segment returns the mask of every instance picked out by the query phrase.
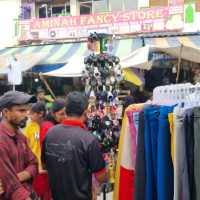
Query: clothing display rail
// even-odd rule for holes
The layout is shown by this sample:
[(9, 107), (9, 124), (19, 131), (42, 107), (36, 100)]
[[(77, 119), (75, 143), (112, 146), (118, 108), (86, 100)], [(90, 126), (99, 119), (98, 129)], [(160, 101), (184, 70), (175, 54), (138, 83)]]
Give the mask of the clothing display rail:
[(115, 200), (186, 200), (200, 200), (200, 136), (199, 132), (200, 128), (200, 84), (193, 85), (189, 83), (177, 84), (157, 87), (153, 92), (153, 100), (151, 103), (137, 104), (132, 105), (127, 108), (124, 115), (120, 137), (118, 159), (117, 164), (114, 197)]

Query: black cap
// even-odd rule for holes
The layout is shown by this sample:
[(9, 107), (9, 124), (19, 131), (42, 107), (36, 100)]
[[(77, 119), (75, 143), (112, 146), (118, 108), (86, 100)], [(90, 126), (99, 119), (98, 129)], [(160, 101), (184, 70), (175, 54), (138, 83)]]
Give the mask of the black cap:
[(31, 108), (31, 111), (35, 113), (46, 112), (46, 108), (44, 103), (42, 102), (36, 102), (38, 103), (34, 103)]
[(5, 93), (4, 94), (4, 95), (0, 97), (0, 109), (6, 108), (10, 107), (14, 105), (21, 105), (31, 103), (35, 103), (37, 101), (36, 97), (23, 92), (15, 91), (9, 91)]
[(58, 112), (59, 111), (63, 109), (64, 107), (65, 109), (65, 100), (60, 98), (58, 99), (56, 99), (53, 103), (52, 107), (51, 108), (52, 113)]

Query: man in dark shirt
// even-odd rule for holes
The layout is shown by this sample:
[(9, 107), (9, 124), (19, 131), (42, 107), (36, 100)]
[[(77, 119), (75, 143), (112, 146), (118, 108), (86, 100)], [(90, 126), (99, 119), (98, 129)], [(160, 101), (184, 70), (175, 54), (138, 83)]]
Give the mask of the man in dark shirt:
[(6, 93), (0, 97), (0, 109), (3, 114), (3, 118), (0, 124), (0, 180), (2, 181), (3, 191), (3, 200), (30, 200), (33, 193), (31, 183), (32, 179), (36, 176), (37, 172), (37, 163), (36, 158), (28, 147), (26, 139), (21, 133), (19, 129), (21, 124), (27, 117), (28, 105), (26, 104), (36, 102), (36, 98), (27, 94), (20, 92), (15, 92), (11, 91)]
[(94, 173), (97, 179), (100, 183), (104, 182), (106, 178), (106, 173), (105, 164), (100, 148), (99, 144), (95, 137), (87, 131), (84, 124), (87, 114), (88, 101), (85, 96), (78, 92), (72, 92), (68, 94), (66, 101), (66, 111), (67, 119), (60, 125), (58, 125), (50, 129), (43, 143), (42, 159), (48, 171), (52, 193), (54, 200), (92, 200), (92, 174)]

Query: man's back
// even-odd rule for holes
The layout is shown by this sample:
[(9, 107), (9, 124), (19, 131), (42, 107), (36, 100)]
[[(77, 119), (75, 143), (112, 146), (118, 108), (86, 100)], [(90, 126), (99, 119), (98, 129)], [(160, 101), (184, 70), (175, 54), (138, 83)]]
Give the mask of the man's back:
[(43, 159), (47, 168), (48, 172), (53, 195), (53, 199), (58, 200), (88, 200), (92, 199), (92, 194), (91, 190), (92, 186), (92, 173), (96, 173), (100, 171), (105, 168), (105, 163), (103, 159), (102, 155), (100, 151), (99, 144), (96, 139), (92, 135), (82, 128), (76, 125), (58, 125), (50, 129), (44, 141), (43, 150)]

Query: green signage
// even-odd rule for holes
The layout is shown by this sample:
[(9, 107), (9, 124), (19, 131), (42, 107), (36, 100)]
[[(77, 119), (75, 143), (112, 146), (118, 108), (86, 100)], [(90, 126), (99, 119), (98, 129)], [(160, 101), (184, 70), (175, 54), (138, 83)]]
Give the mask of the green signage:
[(185, 7), (185, 22), (188, 23), (193, 23), (194, 22), (194, 18), (195, 12), (194, 4), (190, 3), (188, 3)]

